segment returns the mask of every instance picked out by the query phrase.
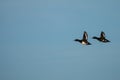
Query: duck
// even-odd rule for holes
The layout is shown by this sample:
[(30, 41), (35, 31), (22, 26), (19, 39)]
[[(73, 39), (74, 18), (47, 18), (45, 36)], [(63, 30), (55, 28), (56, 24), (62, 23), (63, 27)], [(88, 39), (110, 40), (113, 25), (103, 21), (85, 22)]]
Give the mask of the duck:
[(104, 43), (110, 42), (107, 38), (106, 40), (105, 34), (102, 30), (100, 36), (100, 37), (93, 36), (92, 38)]
[(83, 38), (81, 39), (75, 39), (74, 41), (78, 42), (84, 45), (91, 45), (90, 41), (89, 43), (88, 40), (88, 35), (86, 31), (84, 31), (83, 36)]

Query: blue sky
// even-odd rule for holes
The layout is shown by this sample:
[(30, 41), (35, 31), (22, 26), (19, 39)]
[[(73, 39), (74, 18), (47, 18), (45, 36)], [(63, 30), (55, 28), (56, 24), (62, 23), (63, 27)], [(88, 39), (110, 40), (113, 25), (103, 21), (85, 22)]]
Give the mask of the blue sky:
[[(120, 25), (120, 0), (1, 0), (0, 3), (0, 66), (0, 80), (119, 80), (120, 78), (120, 42), (119, 44), (120, 39), (119, 35)], [(89, 41), (93, 44), (91, 46), (87, 46), (74, 42), (74, 39), (79, 38), (81, 39), (84, 31), (88, 32)], [(106, 33), (106, 37), (112, 42), (104, 44), (92, 39), (92, 36), (99, 36), (101, 31), (103, 31)]]

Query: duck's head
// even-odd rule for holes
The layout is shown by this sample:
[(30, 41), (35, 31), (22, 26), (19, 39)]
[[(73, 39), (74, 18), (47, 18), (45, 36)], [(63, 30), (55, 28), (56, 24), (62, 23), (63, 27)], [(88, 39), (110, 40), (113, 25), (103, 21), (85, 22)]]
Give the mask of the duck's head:
[(79, 39), (75, 39), (74, 41), (81, 41)]
[(97, 39), (99, 38), (95, 36), (93, 37), (91, 38), (93, 39)]

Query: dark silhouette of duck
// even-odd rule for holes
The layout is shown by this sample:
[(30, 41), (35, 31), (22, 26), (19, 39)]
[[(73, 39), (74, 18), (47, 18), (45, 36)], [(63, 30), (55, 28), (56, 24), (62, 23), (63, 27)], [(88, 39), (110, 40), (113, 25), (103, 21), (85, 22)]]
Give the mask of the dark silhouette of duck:
[(98, 37), (94, 36), (93, 39), (97, 39), (98, 41), (106, 43), (111, 41), (109, 41), (109, 40), (105, 38), (105, 34), (102, 30), (100, 36), (101, 37)]
[(83, 37), (80, 41), (80, 39), (75, 39), (74, 41), (80, 42), (81, 44), (86, 45), (91, 45), (90, 41), (89, 43), (88, 40), (88, 35), (86, 31), (84, 31)]

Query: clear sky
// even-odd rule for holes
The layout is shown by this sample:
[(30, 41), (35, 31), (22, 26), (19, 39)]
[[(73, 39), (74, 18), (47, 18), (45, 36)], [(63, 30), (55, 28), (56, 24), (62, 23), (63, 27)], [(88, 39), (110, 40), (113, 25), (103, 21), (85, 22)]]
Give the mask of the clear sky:
[[(120, 80), (120, 22), (120, 0), (1, 0), (0, 3), (0, 80)], [(77, 38), (81, 39), (84, 31), (87, 31), (88, 35), (88, 40), (93, 44), (89, 46), (81, 45), (73, 40)], [(106, 33), (106, 37), (112, 42), (109, 43), (102, 43), (92, 39), (92, 36), (98, 36), (102, 30)]]

